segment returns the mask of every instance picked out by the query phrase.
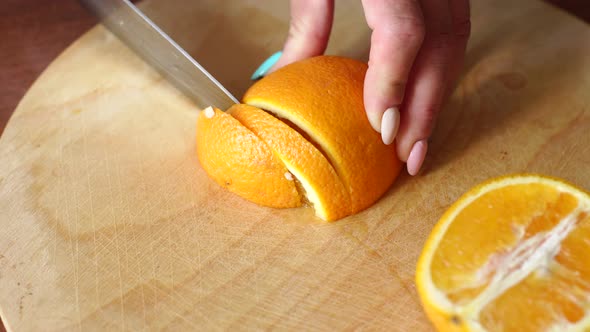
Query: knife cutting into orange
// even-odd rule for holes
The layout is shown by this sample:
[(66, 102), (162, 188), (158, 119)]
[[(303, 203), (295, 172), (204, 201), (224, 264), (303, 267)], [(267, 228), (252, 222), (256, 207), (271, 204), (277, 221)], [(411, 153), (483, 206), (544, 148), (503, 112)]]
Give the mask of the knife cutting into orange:
[[(165, 76), (172, 83), (205, 110), (199, 115), (197, 123), (197, 152), (202, 167), (219, 185), (248, 200), (264, 206), (283, 208), (311, 205), (319, 218), (329, 221), (340, 219), (368, 208), (387, 191), (401, 170), (401, 165), (394, 148), (383, 143), (378, 133), (373, 130), (365, 114), (362, 94), (367, 65), (359, 61), (338, 57), (322, 56), (291, 64), (256, 83), (247, 91), (242, 105), (194, 59), (128, 0), (82, 0), (84, 4), (101, 19), (110, 30)], [(230, 109), (227, 114), (221, 111)]]

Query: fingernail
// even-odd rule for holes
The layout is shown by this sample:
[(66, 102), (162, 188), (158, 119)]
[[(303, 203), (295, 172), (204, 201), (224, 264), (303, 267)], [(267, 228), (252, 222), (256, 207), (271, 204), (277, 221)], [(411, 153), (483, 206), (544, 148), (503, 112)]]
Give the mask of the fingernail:
[(379, 113), (372, 112), (368, 112), (367, 115), (369, 121), (372, 127), (376, 132), (381, 133), (382, 119), (382, 115)]
[(427, 152), (428, 144), (426, 139), (422, 139), (424, 140), (417, 141), (412, 148), (407, 161), (407, 169), (409, 174), (413, 176), (417, 175), (421, 168), (425, 158)]
[(251, 80), (256, 80), (265, 76), (270, 69), (275, 65), (281, 56), (282, 55), (282, 51), (280, 51), (275, 53), (265, 60), (255, 71), (251, 76)]
[(383, 114), (381, 122), (381, 134), (383, 143), (387, 145), (391, 144), (394, 140), (397, 134), (399, 127), (400, 119), (400, 115), (399, 110), (395, 107), (391, 107), (386, 110)]

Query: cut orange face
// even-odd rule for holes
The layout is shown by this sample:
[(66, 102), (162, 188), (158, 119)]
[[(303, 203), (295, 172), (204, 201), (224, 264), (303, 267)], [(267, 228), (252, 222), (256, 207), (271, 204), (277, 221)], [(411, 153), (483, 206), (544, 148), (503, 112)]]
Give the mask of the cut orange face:
[(443, 216), (435, 227), (426, 243), (418, 263), (416, 281), (419, 293), (426, 312), (436, 327), (442, 331), (590, 331), (590, 198), (589, 194), (563, 181), (536, 175), (518, 175), (491, 180), (471, 190), (458, 200)]

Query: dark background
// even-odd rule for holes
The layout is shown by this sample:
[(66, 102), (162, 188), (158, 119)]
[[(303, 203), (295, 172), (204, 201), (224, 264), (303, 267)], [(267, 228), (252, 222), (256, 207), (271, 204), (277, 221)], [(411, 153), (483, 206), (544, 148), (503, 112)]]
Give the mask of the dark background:
[[(19, 102), (33, 82), (59, 53), (86, 31), (96, 24), (96, 19), (90, 15), (80, 6), (76, 0), (3, 0), (0, 9), (0, 83), (0, 136), (3, 131), (7, 121)], [(559, 7), (590, 23), (590, 0), (545, 0)], [(0, 332), (5, 332), (4, 328), (0, 321)]]

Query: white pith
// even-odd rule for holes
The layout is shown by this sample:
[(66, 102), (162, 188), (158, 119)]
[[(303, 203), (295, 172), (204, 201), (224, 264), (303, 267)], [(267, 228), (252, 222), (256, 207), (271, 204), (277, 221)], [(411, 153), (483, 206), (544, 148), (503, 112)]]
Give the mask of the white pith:
[[(561, 243), (576, 226), (576, 221), (581, 213), (590, 213), (590, 205), (586, 196), (582, 193), (564, 183), (554, 180), (532, 176), (506, 178), (499, 182), (491, 183), (480, 188), (478, 193), (466, 199), (455, 206), (449, 211), (444, 224), (437, 226), (436, 235), (431, 239), (433, 247), (422, 257), (421, 268), (424, 272), (419, 275), (420, 281), (432, 304), (440, 311), (450, 314), (456, 314), (465, 319), (464, 324), (474, 331), (485, 331), (484, 327), (479, 323), (479, 313), (487, 305), (511, 287), (515, 285), (532, 273), (543, 272), (543, 267), (552, 262), (555, 255), (559, 252)], [(465, 304), (460, 305), (452, 303), (445, 294), (434, 285), (430, 271), (433, 255), (451, 223), (464, 208), (483, 195), (489, 192), (506, 186), (527, 183), (547, 183), (562, 192), (570, 194), (577, 198), (579, 203), (578, 207), (565, 217), (551, 230), (539, 233), (523, 241), (502, 257), (502, 263), (496, 266), (493, 272), (485, 269), (486, 263), (479, 272), (478, 280), (492, 272), (492, 277), (487, 279), (487, 286), (476, 298)], [(590, 325), (590, 307), (586, 307), (586, 316), (574, 325), (566, 321), (554, 324), (548, 331), (586, 331)], [(516, 234), (522, 235), (522, 230), (515, 230)]]
[(287, 180), (292, 181), (294, 180), (293, 176), (291, 172), (285, 172), (285, 174), (284, 175)]
[(215, 114), (215, 112), (211, 106), (208, 107), (203, 110), (203, 111), (206, 118), (213, 118)]
[(318, 193), (314, 188), (306, 179), (307, 177), (301, 172), (295, 166), (288, 162), (284, 159), (281, 159), (284, 164), (288, 170), (299, 182), (305, 191), (305, 195), (307, 199), (313, 206), (316, 215), (324, 220), (327, 219), (327, 213), (324, 204), (322, 204), (320, 197)]

